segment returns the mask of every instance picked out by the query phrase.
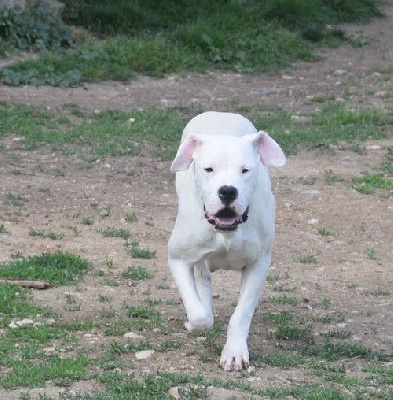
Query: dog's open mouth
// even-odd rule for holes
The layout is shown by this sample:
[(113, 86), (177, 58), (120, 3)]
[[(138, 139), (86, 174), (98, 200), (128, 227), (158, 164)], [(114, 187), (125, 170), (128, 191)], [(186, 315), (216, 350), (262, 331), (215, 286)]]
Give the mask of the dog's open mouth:
[(248, 217), (249, 208), (247, 207), (246, 211), (241, 215), (237, 214), (234, 210), (228, 207), (226, 207), (218, 211), (218, 212), (214, 215), (207, 212), (204, 207), (205, 217), (209, 223), (215, 226), (215, 229), (222, 231), (233, 231), (237, 229), (238, 225), (242, 223), (247, 221)]

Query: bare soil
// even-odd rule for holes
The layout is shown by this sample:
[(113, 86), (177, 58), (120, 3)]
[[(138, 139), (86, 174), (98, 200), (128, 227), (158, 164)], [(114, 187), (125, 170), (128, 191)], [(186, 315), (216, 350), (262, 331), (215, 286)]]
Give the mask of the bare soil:
[[(200, 338), (188, 335), (177, 319), (184, 311), (167, 266), (166, 246), (176, 214), (176, 200), (173, 176), (169, 173), (169, 163), (141, 157), (110, 157), (91, 164), (77, 156), (60, 155), (47, 148), (28, 152), (21, 150), (9, 137), (2, 142), (6, 150), (0, 153), (0, 199), (9, 192), (27, 196), (28, 202), (18, 208), (0, 201), (0, 213), (7, 232), (0, 235), (0, 262), (10, 260), (13, 254), (29, 255), (59, 250), (77, 253), (91, 261), (95, 268), (118, 280), (120, 285), (115, 287), (103, 285), (103, 278), (91, 273), (77, 286), (55, 288), (34, 292), (36, 303), (52, 307), (62, 315), (62, 321), (96, 319), (105, 307), (120, 313), (124, 304), (142, 304), (147, 296), (165, 301), (156, 307), (173, 331), (167, 338), (184, 342), (180, 350), (157, 352), (145, 360), (136, 360), (133, 354), (128, 355), (134, 370), (153, 372), (158, 369), (250, 382), (255, 388), (280, 387), (313, 382), (316, 378), (301, 368), (283, 370), (272, 367), (254, 370), (252, 375), (233, 373), (229, 376), (218, 367), (218, 360), (201, 362), (201, 357), (209, 355)], [(322, 313), (344, 312), (346, 316), (344, 324), (332, 326), (353, 332), (350, 342), (393, 353), (393, 201), (383, 190), (369, 196), (354, 191), (351, 179), (366, 171), (372, 173), (378, 171), (393, 140), (391, 134), (389, 139), (365, 142), (362, 154), (344, 150), (305, 152), (289, 158), (287, 166), (270, 172), (277, 201), (277, 234), (271, 271), (299, 302), (295, 312), (309, 319)], [(66, 90), (49, 87), (0, 87), (0, 99), (14, 103), (30, 103), (37, 106), (45, 106), (62, 114), (65, 105), (73, 103), (86, 110), (120, 109), (125, 110), (155, 106), (193, 105), (203, 110), (225, 110), (234, 102), (253, 105), (276, 105), (296, 115), (317, 109), (320, 105), (312, 99), (318, 96), (333, 97), (348, 108), (371, 106), (385, 112), (393, 108), (393, 6), (386, 8), (386, 17), (365, 26), (346, 26), (347, 32), (367, 39), (370, 44), (357, 48), (348, 46), (321, 49), (322, 60), (314, 63), (296, 63), (291, 69), (270, 75), (244, 75), (233, 73), (211, 72), (204, 74), (184, 73), (159, 80), (141, 77), (127, 84), (109, 82)], [(214, 309), (221, 323), (227, 323), (237, 297), (237, 274), (218, 272), (214, 274)], [(277, 350), (275, 341), (268, 338), (268, 326), (262, 323), (262, 312), (282, 310), (282, 305), (262, 303), (253, 320), (250, 350), (271, 354)], [(156, 259), (135, 261), (126, 251), (123, 238), (104, 238), (98, 231), (109, 227), (128, 229), (141, 246), (156, 251)], [(129, 265), (141, 265), (147, 268), (152, 277), (136, 284), (118, 277)], [(82, 343), (92, 351), (112, 339), (92, 331), (89, 337), (80, 333)], [(29, 236), (30, 228), (64, 233), (64, 239), (56, 241)], [(88, 381), (70, 387), (76, 392), (100, 390), (99, 383)], [(79, 311), (66, 311), (66, 295), (71, 292), (81, 305)], [(48, 383), (47, 389), (36, 389), (32, 395), (46, 393), (56, 398), (62, 390)], [(241, 397), (238, 391), (218, 391), (210, 393), (211, 398)], [(142, 332), (149, 342), (162, 341), (165, 332)], [(0, 390), (0, 399), (17, 399), (22, 390), (8, 391)], [(329, 326), (315, 323), (312, 333), (318, 338)], [(275, 284), (268, 283), (264, 297), (277, 295)], [(324, 180), (328, 172), (340, 178), (330, 185)], [(130, 213), (136, 213), (139, 221), (130, 223), (123, 218)], [(96, 222), (92, 226), (81, 224), (82, 217), (90, 217)], [(104, 304), (98, 300), (99, 295), (111, 296), (111, 303)], [(313, 255), (317, 263), (303, 263), (298, 260)], [(316, 230), (321, 227), (331, 232), (332, 236), (323, 236)], [(323, 310), (324, 299), (331, 299), (330, 308)]]

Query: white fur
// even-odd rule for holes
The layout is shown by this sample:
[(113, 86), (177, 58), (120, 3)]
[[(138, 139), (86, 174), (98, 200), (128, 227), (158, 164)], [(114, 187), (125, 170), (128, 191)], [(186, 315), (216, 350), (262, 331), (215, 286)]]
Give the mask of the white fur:
[[(178, 152), (172, 164), (172, 170), (177, 172), (176, 187), (179, 200), (176, 223), (168, 244), (168, 261), (186, 310), (187, 316), (186, 328), (191, 332), (201, 332), (212, 328), (213, 320), (210, 272), (220, 269), (230, 269), (242, 272), (241, 287), (237, 306), (229, 322), (226, 343), (221, 354), (220, 363), (225, 370), (240, 370), (249, 366), (249, 357), (247, 341), (250, 324), (271, 263), (271, 251), (274, 234), (275, 204), (267, 168), (268, 165), (280, 166), (285, 164), (285, 157), (278, 144), (264, 132), (258, 132), (250, 121), (238, 114), (211, 112), (206, 112), (195, 117), (186, 126)], [(206, 220), (205, 215), (214, 215), (224, 206), (218, 195), (218, 189), (224, 185), (237, 188), (238, 196), (231, 206), (238, 216), (248, 212), (248, 220), (238, 225), (236, 230), (228, 231), (218, 230)]]

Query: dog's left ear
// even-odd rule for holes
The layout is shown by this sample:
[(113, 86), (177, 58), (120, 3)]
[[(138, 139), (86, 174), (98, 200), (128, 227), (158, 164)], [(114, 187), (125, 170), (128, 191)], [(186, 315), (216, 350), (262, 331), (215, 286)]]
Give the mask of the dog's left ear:
[(260, 131), (254, 134), (244, 136), (253, 143), (253, 145), (260, 157), (261, 162), (265, 165), (268, 166), (280, 167), (286, 165), (286, 157), (284, 153), (280, 147), (275, 140), (270, 137), (265, 131)]
[(188, 169), (192, 162), (194, 153), (198, 146), (202, 143), (202, 138), (194, 136), (190, 136), (185, 139), (181, 144), (173, 161), (171, 167), (171, 171), (174, 172), (180, 171)]

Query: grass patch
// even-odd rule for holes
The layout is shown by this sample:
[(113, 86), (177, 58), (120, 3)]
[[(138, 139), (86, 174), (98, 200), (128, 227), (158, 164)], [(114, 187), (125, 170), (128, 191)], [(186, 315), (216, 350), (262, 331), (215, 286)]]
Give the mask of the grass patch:
[(336, 45), (345, 41), (358, 45), (360, 41), (346, 36), (344, 32), (326, 27), (342, 22), (368, 21), (373, 17), (381, 16), (378, 1), (364, 0), (357, 2), (350, 0), (335, 2), (324, 0), (268, 0), (261, 2), (230, 2), (222, 0), (214, 2), (203, 0), (197, 3), (190, 0), (175, 3), (169, 0), (159, 2), (138, 0), (134, 1), (121, 0), (116, 2), (102, 1), (98, 4), (92, 0), (85, 1), (67, 0), (63, 16), (68, 24), (82, 26), (105, 40), (100, 43), (88, 43), (75, 50), (75, 42), (68, 28), (63, 26), (59, 18), (43, 10), (44, 4), (28, 6), (24, 12), (1, 12), (0, 21), (5, 28), (5, 41), (1, 43), (0, 52), (5, 54), (7, 48), (50, 49), (37, 60), (30, 60), (17, 63), (0, 71), (0, 77), (4, 83), (11, 85), (31, 84), (36, 85), (48, 84), (56, 86), (73, 87), (85, 82), (104, 80), (129, 80), (135, 72), (155, 76), (183, 70), (230, 69), (242, 72), (263, 71), (286, 67), (292, 62), (299, 59), (308, 60), (316, 59), (308, 40)]
[(148, 259), (155, 258), (156, 254), (156, 251), (152, 251), (148, 249), (144, 249), (139, 247), (139, 242), (135, 241), (130, 241), (132, 242), (127, 242), (127, 246), (128, 250), (132, 257), (133, 258)]
[(30, 291), (15, 285), (4, 283), (0, 283), (0, 321), (6, 325), (12, 317), (25, 318), (38, 314), (42, 314), (46, 315), (50, 314), (46, 308), (35, 306), (30, 303), (32, 296)]
[(368, 195), (374, 194), (376, 189), (384, 189), (393, 194), (393, 180), (390, 178), (386, 178), (380, 175), (367, 175), (362, 177), (356, 178), (352, 178), (353, 183), (355, 184), (354, 189), (360, 193)]
[(150, 275), (146, 268), (145, 268), (141, 266), (131, 266), (121, 273), (121, 277), (125, 279), (130, 279), (136, 281), (145, 280), (151, 277), (150, 276)]
[(54, 232), (50, 230), (42, 229), (44, 230), (38, 230), (31, 228), (30, 228), (29, 232), (29, 236), (35, 237), (48, 238), (52, 240), (59, 240), (63, 238), (64, 236), (64, 234), (56, 232)]
[(5, 374), (0, 377), (0, 386), (9, 389), (16, 388), (21, 386), (26, 387), (43, 387), (48, 380), (55, 380), (64, 384), (65, 380), (68, 384), (72, 382), (87, 379), (88, 375), (87, 366), (89, 362), (86, 356), (78, 356), (74, 358), (62, 358), (59, 356), (54, 356), (47, 360), (43, 361), (17, 361), (13, 363), (11, 372)]
[[(126, 155), (151, 154), (164, 160), (173, 158), (177, 150), (182, 130), (190, 118), (195, 116), (196, 112), (183, 107), (167, 108), (163, 109), (151, 108), (140, 111), (124, 112), (116, 110), (108, 110), (97, 113), (87, 114), (77, 122), (72, 122), (50, 111), (23, 105), (12, 105), (2, 102), (0, 106), (0, 118), (3, 122), (0, 126), (0, 138), (16, 132), (25, 139), (19, 145), (26, 150), (35, 149), (45, 145), (50, 145), (56, 150), (71, 153), (78, 152), (82, 148), (89, 153), (89, 158), (93, 160), (98, 157)], [(308, 150), (326, 148), (342, 143), (351, 143), (368, 139), (376, 139), (386, 137), (385, 128), (393, 125), (393, 114), (380, 114), (377, 110), (363, 109), (354, 111), (346, 110), (340, 105), (333, 105), (311, 115), (308, 124), (298, 123), (290, 119), (290, 114), (278, 110), (268, 111), (258, 108), (249, 109), (245, 115), (251, 119), (258, 128), (268, 131), (280, 144), (287, 154), (294, 154), (301, 148)], [(6, 194), (5, 202), (21, 206), (27, 201), (26, 197), (14, 194)], [(331, 173), (327, 173), (327, 183), (334, 183), (338, 179)], [(228, 111), (238, 111), (239, 107), (231, 107)], [(390, 161), (388, 157), (388, 162), (384, 167), (387, 172)], [(130, 118), (136, 122), (130, 123)]]
[(22, 259), (14, 260), (6, 263), (0, 264), (0, 277), (14, 279), (36, 279), (49, 281), (53, 286), (68, 285), (80, 279), (90, 269), (90, 265), (88, 261), (83, 259), (79, 256), (68, 253), (59, 252), (53, 254), (49, 253), (45, 253), (41, 255), (26, 257)]
[(128, 230), (123, 229), (109, 228), (105, 228), (107, 229), (99, 230), (98, 232), (105, 237), (116, 237), (126, 239), (130, 238), (131, 234)]

